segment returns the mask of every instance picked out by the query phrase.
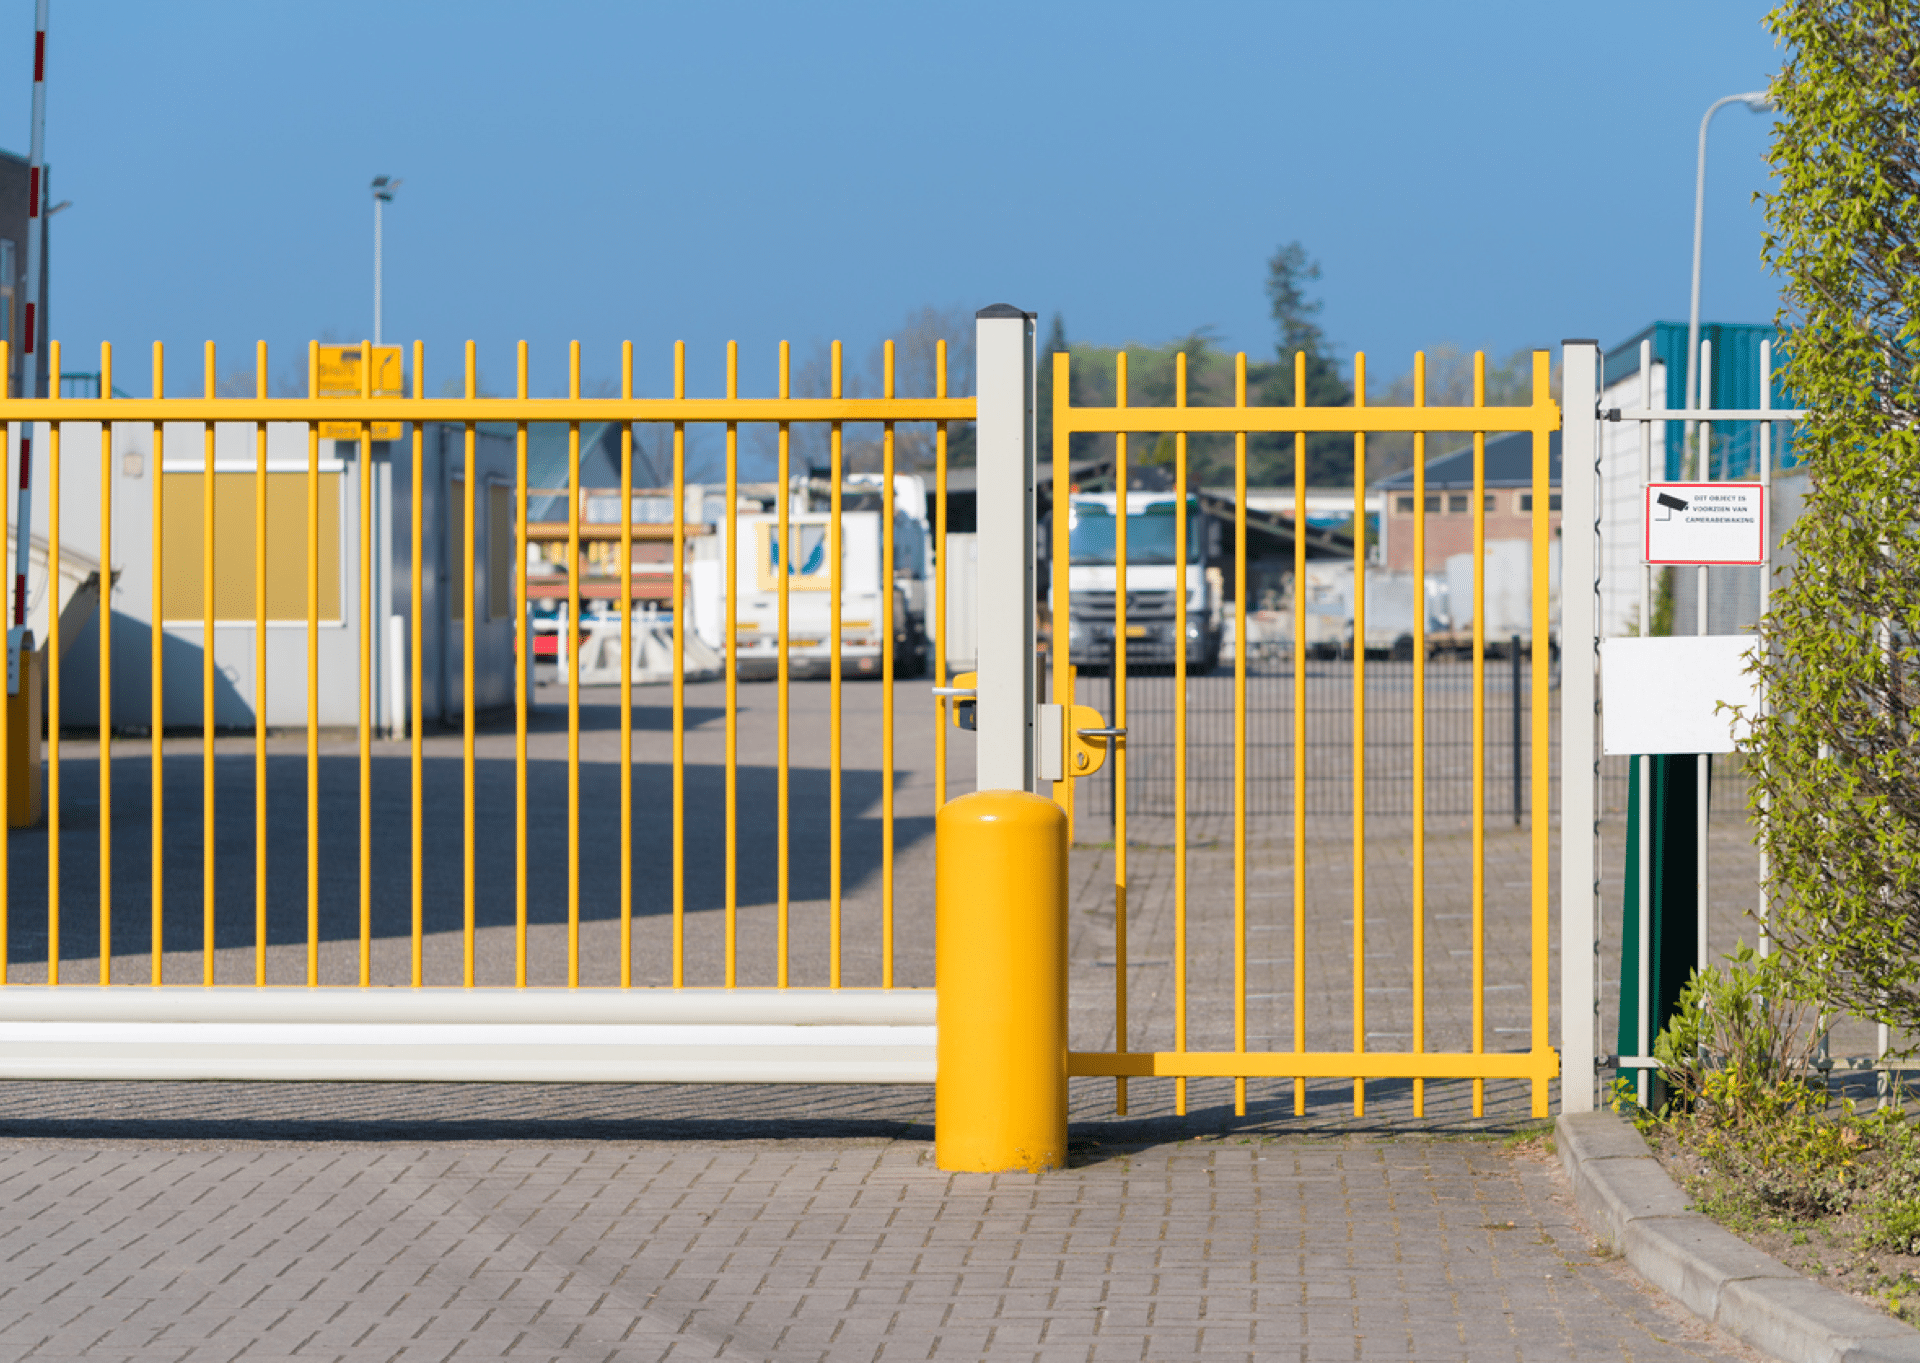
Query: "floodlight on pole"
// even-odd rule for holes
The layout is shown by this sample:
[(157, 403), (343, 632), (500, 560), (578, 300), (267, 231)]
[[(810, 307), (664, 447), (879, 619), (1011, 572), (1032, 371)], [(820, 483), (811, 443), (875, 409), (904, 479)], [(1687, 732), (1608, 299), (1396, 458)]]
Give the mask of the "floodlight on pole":
[[(1773, 110), (1778, 106), (1768, 91), (1753, 91), (1720, 98), (1710, 105), (1699, 126), (1688, 339), (1685, 405), (1690, 410), (1697, 408), (1700, 390), (1699, 349), (1702, 240), (1708, 128), (1713, 117), (1723, 107), (1738, 103), (1757, 113)], [(1707, 456), (1704, 450), (1699, 453), (1699, 474), (1704, 478), (1707, 465)], [(1687, 443), (1691, 445), (1696, 424), (1690, 420), (1686, 426)]]
[(371, 186), (374, 203), (374, 296), (372, 341), (377, 347), (382, 341), (383, 206), (392, 201), (394, 193), (403, 181), (382, 175), (374, 177)]

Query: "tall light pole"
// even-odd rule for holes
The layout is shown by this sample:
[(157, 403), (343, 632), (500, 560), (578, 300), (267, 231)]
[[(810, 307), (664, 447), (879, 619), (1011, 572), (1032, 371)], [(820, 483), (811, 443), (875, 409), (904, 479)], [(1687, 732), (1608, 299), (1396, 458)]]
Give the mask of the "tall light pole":
[[(382, 340), (382, 264), (383, 206), (393, 200), (394, 193), (403, 181), (383, 175), (374, 177), (371, 184), (374, 203), (374, 267), (373, 344), (379, 346)], [(366, 362), (371, 363), (371, 356)]]
[[(1700, 123), (1698, 145), (1688, 341), (1686, 364), (1687, 381), (1685, 403), (1689, 410), (1697, 408), (1700, 390), (1699, 350), (1702, 235), (1708, 128), (1713, 117), (1722, 107), (1740, 102), (1754, 112), (1766, 112), (1776, 107), (1768, 91), (1756, 91), (1722, 97), (1709, 106)], [(1707, 469), (1707, 453), (1703, 448), (1698, 455), (1698, 475), (1704, 479)], [(1697, 424), (1689, 420), (1685, 426), (1687, 442), (1692, 443)]]

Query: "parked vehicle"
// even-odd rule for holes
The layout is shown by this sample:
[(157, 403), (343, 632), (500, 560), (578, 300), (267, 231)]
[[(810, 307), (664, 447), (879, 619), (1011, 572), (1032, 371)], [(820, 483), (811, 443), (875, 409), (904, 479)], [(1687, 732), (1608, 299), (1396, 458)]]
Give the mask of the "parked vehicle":
[[(926, 613), (931, 561), (925, 484), (917, 475), (896, 475), (894, 486), (893, 563), (883, 564), (883, 488), (877, 476), (855, 474), (844, 480), (841, 519), (841, 617), (838, 647), (843, 677), (880, 676), (884, 638), (891, 630), (895, 676), (912, 677), (924, 674), (928, 659)], [(740, 513), (737, 518), (738, 535), (728, 554), (737, 590), (735, 645), (740, 678), (776, 677), (779, 658), (779, 605), (781, 577), (787, 578), (789, 675), (796, 677), (828, 677), (833, 651), (828, 551), (831, 516), (825, 493), (808, 481), (795, 480), (787, 521), (790, 546), (781, 544), (778, 512)], [(695, 601), (695, 612), (701, 619), (725, 621), (725, 575), (716, 573), (705, 579), (704, 592), (713, 599)], [(724, 521), (715, 528), (723, 538), (728, 528)]]
[[(1221, 652), (1222, 608), (1218, 571), (1209, 571), (1219, 553), (1218, 536), (1192, 497), (1188, 499), (1184, 582), (1180, 571), (1181, 547), (1176, 536), (1178, 500), (1167, 493), (1131, 492), (1127, 493), (1126, 658), (1129, 665), (1172, 665), (1184, 646), (1187, 665), (1204, 671), (1216, 665)], [(1115, 653), (1118, 530), (1118, 493), (1074, 493), (1069, 504), (1068, 644), (1071, 661), (1079, 667), (1111, 667)], [(1179, 599), (1184, 591), (1187, 605), (1186, 638), (1177, 638)]]

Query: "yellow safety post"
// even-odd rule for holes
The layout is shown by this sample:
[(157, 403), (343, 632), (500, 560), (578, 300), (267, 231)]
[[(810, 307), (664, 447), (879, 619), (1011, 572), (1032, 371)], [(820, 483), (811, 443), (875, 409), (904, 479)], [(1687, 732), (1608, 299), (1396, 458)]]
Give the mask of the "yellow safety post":
[(938, 1168), (956, 1172), (1036, 1171), (1064, 1167), (1066, 1160), (1067, 1037), (1066, 1028), (1066, 824), (1064, 812), (1048, 798), (1021, 791), (984, 791), (958, 797), (940, 808), (936, 822), (937, 1057), (935, 1151)]

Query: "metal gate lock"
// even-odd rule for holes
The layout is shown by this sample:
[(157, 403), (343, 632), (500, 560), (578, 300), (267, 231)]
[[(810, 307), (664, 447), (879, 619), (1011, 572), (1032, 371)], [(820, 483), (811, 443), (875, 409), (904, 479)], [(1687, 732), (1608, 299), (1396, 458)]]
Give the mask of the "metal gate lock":
[(1125, 729), (1108, 727), (1096, 708), (1084, 705), (1073, 705), (1068, 730), (1068, 771), (1071, 776), (1083, 777), (1095, 774), (1104, 766), (1110, 746), (1125, 736)]
[(975, 732), (977, 728), (976, 701), (978, 672), (970, 671), (954, 675), (949, 686), (931, 688), (934, 695), (952, 699), (951, 721), (956, 728)]

